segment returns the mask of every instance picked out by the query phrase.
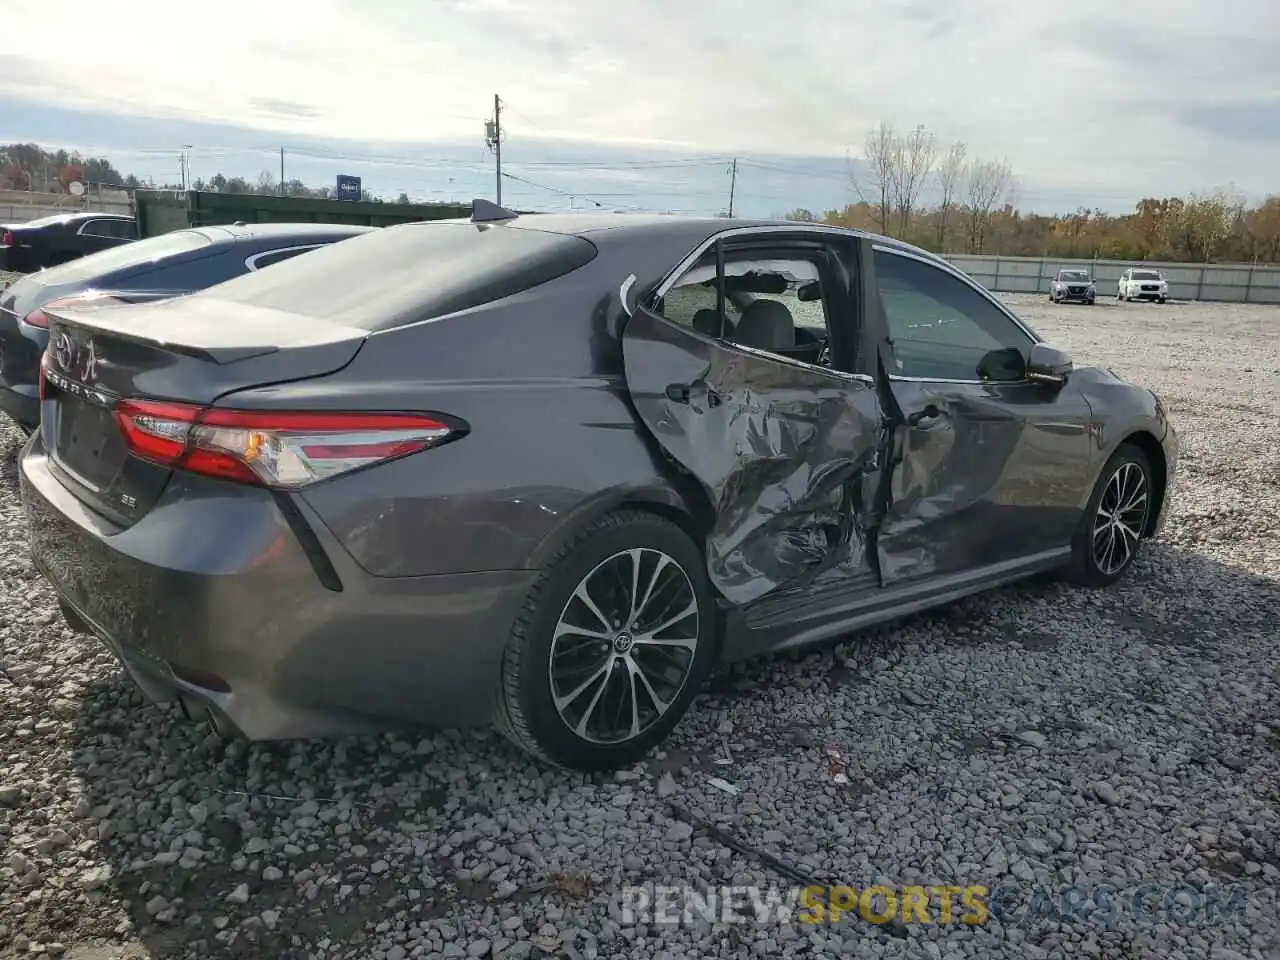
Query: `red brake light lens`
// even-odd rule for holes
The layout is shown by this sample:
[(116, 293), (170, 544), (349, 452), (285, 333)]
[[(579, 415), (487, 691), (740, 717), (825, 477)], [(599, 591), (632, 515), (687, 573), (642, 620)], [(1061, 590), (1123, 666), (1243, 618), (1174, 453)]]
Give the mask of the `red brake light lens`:
[(8, 230), (0, 232), (0, 247), (9, 247), (14, 245), (14, 236), (12, 232)]
[(73, 306), (102, 305), (127, 302), (117, 297), (95, 292), (90, 292), (60, 299), (47, 303), (42, 307), (32, 310), (21, 321), (28, 326), (47, 329), (49, 325), (49, 317), (45, 310)]
[(272, 412), (211, 409), (185, 404), (127, 399), (117, 405), (115, 415), (132, 455), (174, 468), (240, 482), (276, 488), (297, 488), (383, 461), (415, 453), (457, 437), (459, 430), (445, 422), (421, 414), (338, 412), (330, 413)]

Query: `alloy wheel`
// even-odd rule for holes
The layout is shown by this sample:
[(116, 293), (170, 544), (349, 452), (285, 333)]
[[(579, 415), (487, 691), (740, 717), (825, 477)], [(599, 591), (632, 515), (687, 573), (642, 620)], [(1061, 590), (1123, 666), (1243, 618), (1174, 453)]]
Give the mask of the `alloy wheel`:
[(1131, 561), (1137, 550), (1147, 519), (1149, 508), (1148, 484), (1145, 472), (1137, 462), (1129, 461), (1120, 464), (1107, 482), (1097, 507), (1092, 530), (1092, 553), (1095, 564), (1100, 572), (1109, 577), (1119, 573)]
[(552, 638), (549, 667), (552, 697), (562, 721), (580, 738), (599, 744), (617, 744), (637, 738), (665, 715), (682, 692), (694, 662), (701, 629), (698, 597), (689, 574), (673, 557), (652, 547), (620, 551), (596, 566), (580, 581), (561, 612)]

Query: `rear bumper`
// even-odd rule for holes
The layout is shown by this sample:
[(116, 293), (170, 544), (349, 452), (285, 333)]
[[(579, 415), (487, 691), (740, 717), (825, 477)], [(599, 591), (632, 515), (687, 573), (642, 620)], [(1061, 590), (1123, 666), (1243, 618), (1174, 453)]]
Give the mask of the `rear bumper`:
[(343, 582), (340, 593), (324, 587), (270, 493), (176, 475), (153, 510), (133, 527), (118, 529), (77, 500), (55, 477), (37, 435), (24, 452), (19, 475), (34, 561), (65, 605), (114, 651), (143, 691), (157, 702), (177, 696), (198, 708), (212, 708), (220, 722), (252, 740), (352, 734), (411, 725), (462, 726), (486, 724), (492, 715), (506, 636), (536, 572), (520, 571), (389, 579), (371, 577), (349, 563), (316, 523), (316, 534)]
[(0, 308), (0, 409), (23, 426), (33, 427), (39, 424), (40, 416), (38, 392), (39, 364), (47, 342), (47, 331), (25, 325), (11, 312)]
[(32, 265), (34, 261), (34, 252), (31, 247), (19, 246), (0, 248), (0, 270), (19, 273), (32, 273), (37, 268)]
[(37, 393), (39, 388), (30, 388), (30, 395), (22, 388), (15, 388), (3, 382), (3, 375), (0, 373), (0, 409), (20, 425), (32, 430), (40, 424), (40, 405)]

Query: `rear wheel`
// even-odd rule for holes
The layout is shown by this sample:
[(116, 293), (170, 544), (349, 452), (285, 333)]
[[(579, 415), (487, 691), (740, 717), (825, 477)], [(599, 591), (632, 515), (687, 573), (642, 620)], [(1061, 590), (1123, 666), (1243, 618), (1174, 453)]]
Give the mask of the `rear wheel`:
[(663, 518), (634, 510), (607, 516), (579, 533), (563, 548), (533, 589), (513, 628), (505, 654), (496, 726), (519, 747), (555, 765), (580, 770), (610, 769), (636, 762), (669, 735), (695, 696), (715, 657), (715, 609), (699, 549), (680, 528)]
[(1131, 566), (1139, 551), (1152, 507), (1153, 484), (1149, 459), (1139, 447), (1125, 443), (1117, 449), (1102, 470), (1073, 543), (1073, 553), (1068, 573), (1070, 579), (1085, 586), (1102, 587), (1117, 582)]

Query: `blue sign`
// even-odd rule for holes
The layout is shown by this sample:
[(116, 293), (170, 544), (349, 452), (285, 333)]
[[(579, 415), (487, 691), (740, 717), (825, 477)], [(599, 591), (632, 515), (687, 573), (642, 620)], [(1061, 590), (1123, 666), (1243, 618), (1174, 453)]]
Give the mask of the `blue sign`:
[(362, 195), (361, 177), (339, 174), (337, 177), (336, 188), (337, 199), (359, 201)]

